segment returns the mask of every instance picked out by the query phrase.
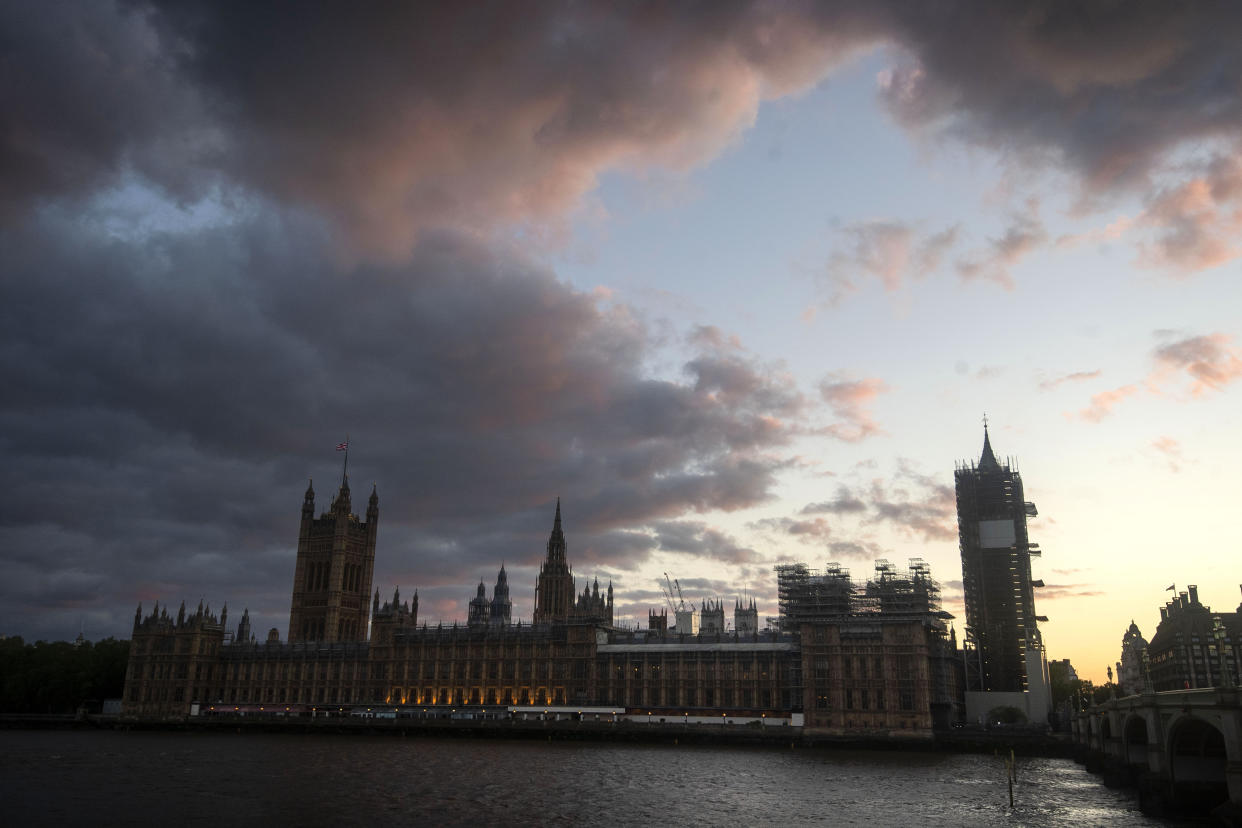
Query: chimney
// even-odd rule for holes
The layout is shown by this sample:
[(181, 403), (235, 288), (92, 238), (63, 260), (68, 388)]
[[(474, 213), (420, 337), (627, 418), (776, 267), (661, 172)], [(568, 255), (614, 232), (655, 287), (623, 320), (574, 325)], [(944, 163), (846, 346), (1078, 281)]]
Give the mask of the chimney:
[(1169, 615), (1169, 610), (1167, 606), (1160, 608), (1161, 621), (1167, 620)]
[(1197, 585), (1189, 585), (1188, 588), (1189, 592), (1189, 596), (1191, 605), (1198, 605)]

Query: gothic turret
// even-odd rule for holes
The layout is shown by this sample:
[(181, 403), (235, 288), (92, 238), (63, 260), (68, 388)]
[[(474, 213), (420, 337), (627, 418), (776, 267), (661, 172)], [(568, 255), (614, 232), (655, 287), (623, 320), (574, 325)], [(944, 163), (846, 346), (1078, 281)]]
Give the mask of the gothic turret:
[(511, 623), (512, 603), (510, 598), (505, 567), (502, 563), (493, 592), (490, 608), (490, 624), (497, 627), (506, 626)]
[(566, 620), (574, 607), (575, 593), (574, 579), (567, 563), (567, 547), (563, 531), (560, 501), (558, 497), (552, 531), (547, 544), (547, 557), (542, 565), (537, 579), (535, 604), (533, 620), (537, 623)]
[(486, 596), (486, 588), (484, 582), (480, 580), (476, 592), (476, 596), (469, 603), (468, 625), (473, 628), (489, 625), (490, 620), (490, 603)]
[(251, 629), (250, 620), (248, 614), (248, 608), (245, 608), (236, 633), (235, 642), (239, 644), (245, 644), (250, 642), (251, 638)]
[(375, 605), (366, 600), (370, 597), (378, 520), (378, 493), (373, 485), (364, 522), (352, 512), (349, 478), (343, 474), (340, 488), (328, 511), (315, 518), (313, 484), (308, 486), (303, 502), (288, 633), (290, 643), (305, 641), (359, 641), (366, 638), (368, 621)]

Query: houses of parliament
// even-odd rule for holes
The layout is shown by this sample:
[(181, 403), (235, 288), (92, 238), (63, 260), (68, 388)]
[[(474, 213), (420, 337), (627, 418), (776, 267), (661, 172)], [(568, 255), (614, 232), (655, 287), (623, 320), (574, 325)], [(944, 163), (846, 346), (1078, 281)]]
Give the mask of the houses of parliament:
[(247, 612), (232, 632), (225, 610), (156, 607), (135, 614), (122, 714), (154, 719), (237, 711), (300, 715), (346, 714), (360, 705), (387, 706), (393, 710), (504, 706), (509, 709), (601, 706), (674, 716), (796, 717), (807, 730), (831, 734), (895, 734), (921, 736), (962, 716), (962, 662), (927, 566), (916, 560), (906, 572), (880, 560), (874, 579), (858, 586), (835, 564), (822, 573), (798, 564), (777, 567), (781, 601), (780, 622), (760, 630), (756, 605), (736, 602), (732, 630), (724, 622), (724, 607), (713, 601), (694, 621), (669, 628), (667, 614), (651, 612), (645, 630), (615, 625), (613, 588), (595, 581), (579, 590), (571, 568), (559, 500), (536, 583), (533, 618), (527, 623), (513, 622), (507, 574), (502, 565), (490, 595), (480, 582), (465, 621), (448, 625), (420, 623), (417, 591), (405, 601), (397, 591), (384, 602), (371, 586), (379, 516), (379, 495), (373, 488), (362, 516), (355, 513), (346, 476), (327, 509), (316, 517), (315, 492), (308, 487), (302, 503), (287, 639), (274, 629), (262, 640), (252, 633)]

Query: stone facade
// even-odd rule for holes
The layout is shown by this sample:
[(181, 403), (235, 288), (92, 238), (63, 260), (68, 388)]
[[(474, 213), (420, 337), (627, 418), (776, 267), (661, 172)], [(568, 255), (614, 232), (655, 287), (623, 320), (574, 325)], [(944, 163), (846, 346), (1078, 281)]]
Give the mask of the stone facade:
[(311, 641), (328, 642), (365, 640), (378, 524), (378, 496), (374, 488), (369, 499), (365, 522), (352, 512), (348, 478), (343, 478), (341, 486), (328, 511), (314, 518), (314, 487), (309, 485), (303, 501), (288, 633), (289, 642)]
[[(490, 601), (481, 582), (466, 624), (428, 626), (418, 622), (418, 594), (404, 602), (397, 591), (382, 605), (377, 592), (369, 603), (370, 635), (368, 640), (254, 640), (246, 615), (234, 637), (227, 632), (225, 611), (217, 618), (208, 607), (173, 617), (159, 606), (148, 616), (136, 613), (123, 707), (127, 716), (162, 717), (241, 710), (344, 713), (359, 705), (609, 705), (666, 717), (718, 715), (785, 716), (807, 709), (809, 724), (827, 733), (928, 733), (956, 672), (937, 661), (948, 642), (938, 608), (925, 603), (923, 614), (888, 613), (868, 597), (869, 616), (820, 619), (798, 627), (759, 631), (756, 605), (735, 606), (735, 627), (684, 635), (668, 629), (666, 614), (652, 615), (648, 630), (614, 628), (612, 587), (601, 591), (597, 580), (577, 596), (567, 561), (559, 503), (537, 587), (535, 623), (511, 623), (507, 576), (502, 566)], [(294, 594), (317, 595), (308, 567), (332, 558), (316, 557), (314, 545), (300, 544)], [(373, 541), (375, 495), (366, 521), (346, 524)], [(353, 518), (336, 505), (321, 521), (335, 530), (339, 517)], [(295, 599), (294, 621), (315, 621)]]
[(1159, 691), (1239, 686), (1242, 682), (1238, 669), (1242, 661), (1242, 605), (1234, 612), (1216, 613), (1199, 602), (1197, 586), (1192, 585), (1161, 608), (1161, 621), (1147, 648), (1153, 690)]

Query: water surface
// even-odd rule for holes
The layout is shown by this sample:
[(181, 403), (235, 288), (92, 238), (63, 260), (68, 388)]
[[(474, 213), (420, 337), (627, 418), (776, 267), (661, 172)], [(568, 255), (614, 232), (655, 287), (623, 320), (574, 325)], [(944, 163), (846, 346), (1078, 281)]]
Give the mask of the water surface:
[(928, 753), (522, 741), (383, 736), (82, 731), (0, 731), (0, 797), (7, 825), (127, 825), (210, 826), (469, 825), (485, 824), (704, 826), (714, 825), (1151, 826), (1171, 824), (1142, 815), (1132, 792), (1111, 790), (1069, 759), (1019, 759), (1014, 809), (1010, 810), (1003, 759), (991, 756)]

